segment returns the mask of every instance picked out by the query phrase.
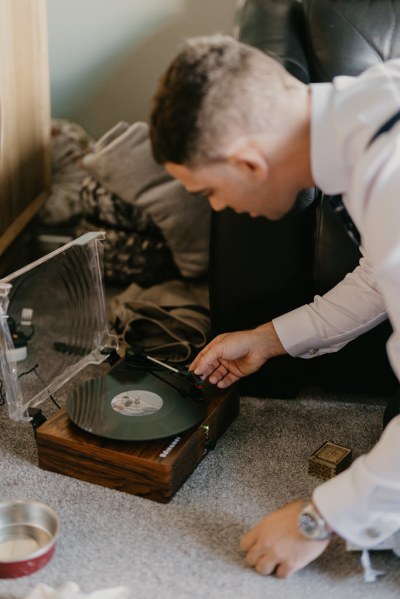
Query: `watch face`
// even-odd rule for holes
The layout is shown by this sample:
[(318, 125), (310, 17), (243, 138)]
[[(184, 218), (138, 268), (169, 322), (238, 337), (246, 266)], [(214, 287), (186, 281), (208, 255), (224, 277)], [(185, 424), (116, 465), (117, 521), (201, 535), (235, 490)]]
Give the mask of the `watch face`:
[(303, 507), (299, 517), (299, 531), (307, 538), (313, 540), (326, 540), (330, 538), (331, 534), (324, 520), (318, 513), (313, 505), (307, 502)]
[(314, 536), (318, 529), (318, 524), (314, 518), (309, 514), (308, 513), (304, 513), (300, 515), (300, 520), (299, 522), (301, 531), (307, 536)]

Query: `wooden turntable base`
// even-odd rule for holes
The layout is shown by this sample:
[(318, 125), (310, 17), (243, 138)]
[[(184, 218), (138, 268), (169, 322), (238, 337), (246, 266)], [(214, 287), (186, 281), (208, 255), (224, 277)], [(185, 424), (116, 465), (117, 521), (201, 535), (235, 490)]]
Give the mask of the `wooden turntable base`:
[(40, 468), (129, 493), (145, 497), (165, 504), (170, 500), (225, 431), (239, 413), (239, 396), (236, 386), (226, 390), (215, 392), (209, 402), (206, 419), (199, 425), (179, 435), (154, 441), (137, 442), (116, 441), (93, 435), (82, 430), (70, 421), (64, 409), (58, 410), (36, 430), (36, 437)]

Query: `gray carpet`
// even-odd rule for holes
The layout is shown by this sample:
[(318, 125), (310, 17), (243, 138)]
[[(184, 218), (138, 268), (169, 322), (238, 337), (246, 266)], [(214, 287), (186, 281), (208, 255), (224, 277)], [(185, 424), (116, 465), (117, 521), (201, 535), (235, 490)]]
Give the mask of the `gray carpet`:
[[(357, 599), (398, 597), (400, 590), (400, 561), (390, 552), (375, 552), (372, 556), (374, 565), (386, 571), (386, 575), (373, 584), (364, 584), (358, 553), (347, 553), (343, 541), (335, 539), (324, 554), (308, 568), (286, 580), (260, 576), (244, 565), (239, 546), (240, 536), (267, 512), (299, 496), (308, 494), (318, 481), (307, 474), (308, 458), (326, 439), (351, 447), (356, 457), (370, 448), (380, 435), (383, 401), (357, 397), (348, 399), (324, 394), (319, 389), (308, 389), (295, 400), (241, 398), (241, 414), (168, 505), (164, 505), (38, 469), (35, 440), (29, 424), (9, 421), (5, 406), (0, 408), (0, 468), (1, 500), (28, 498), (47, 502), (60, 514), (62, 529), (54, 558), (42, 569), (28, 577), (0, 581), (0, 599), (22, 598), (41, 581), (57, 588), (67, 581), (74, 581), (87, 593), (101, 588), (128, 585), (133, 599), (148, 599), (159, 595), (164, 599), (223, 599), (308, 598), (312, 597)], [(49, 413), (52, 409), (47, 402), (43, 411)]]

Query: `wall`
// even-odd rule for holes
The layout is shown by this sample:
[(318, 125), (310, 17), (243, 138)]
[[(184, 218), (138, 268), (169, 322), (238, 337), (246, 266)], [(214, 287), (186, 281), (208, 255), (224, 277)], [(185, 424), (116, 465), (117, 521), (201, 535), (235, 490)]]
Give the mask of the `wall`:
[(160, 76), (185, 37), (217, 32), (232, 33), (234, 28), (236, 0), (47, 0), (52, 111), (53, 117), (68, 118), (79, 123), (96, 139), (120, 120), (131, 122), (148, 119), (149, 103)]

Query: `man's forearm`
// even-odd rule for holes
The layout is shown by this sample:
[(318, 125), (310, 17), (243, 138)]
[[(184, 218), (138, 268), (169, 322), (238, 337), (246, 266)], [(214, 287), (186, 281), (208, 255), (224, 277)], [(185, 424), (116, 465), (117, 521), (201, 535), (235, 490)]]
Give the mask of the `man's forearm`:
[(281, 355), (288, 354), (282, 343), (280, 339), (272, 322), (268, 322), (268, 323), (261, 325), (254, 330), (254, 334), (260, 334), (264, 339), (268, 339), (269, 347), (269, 357), (275, 357)]

